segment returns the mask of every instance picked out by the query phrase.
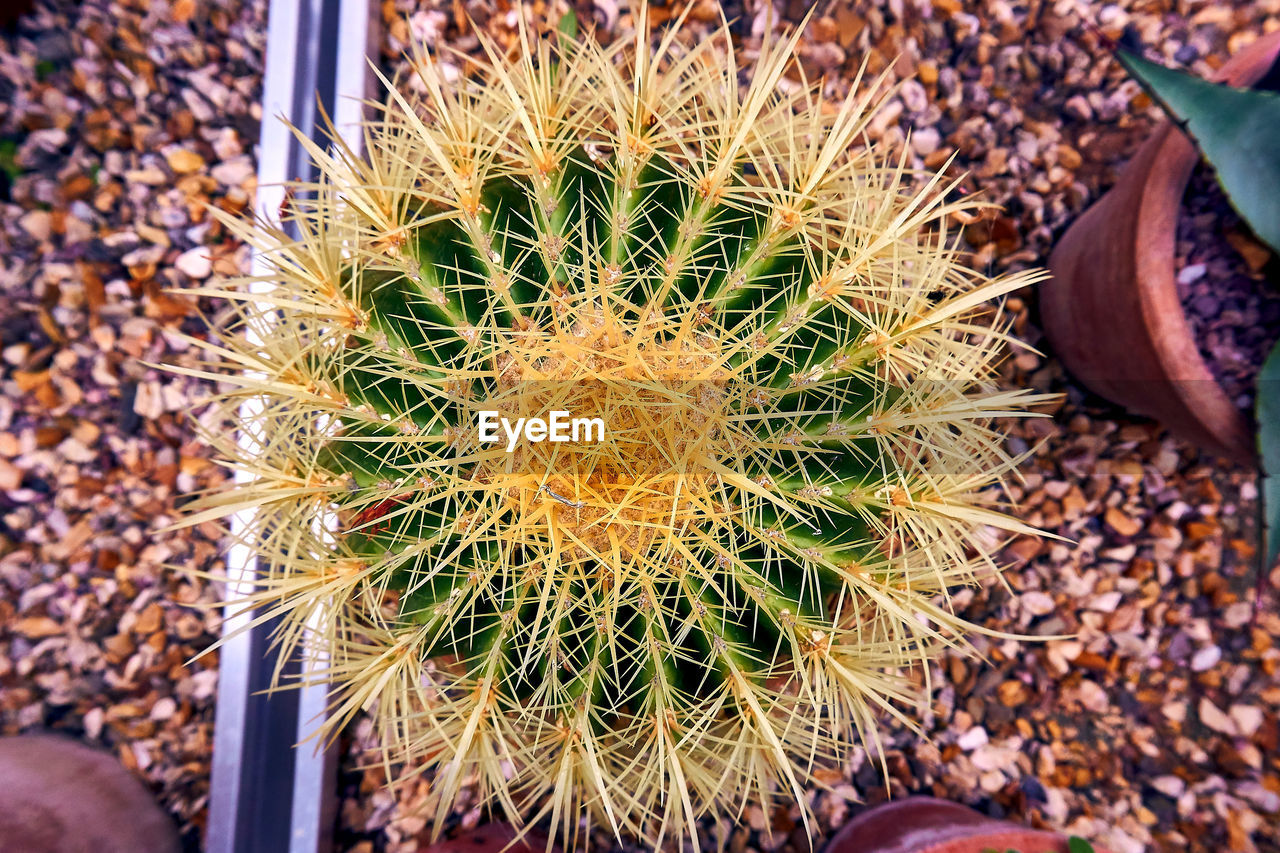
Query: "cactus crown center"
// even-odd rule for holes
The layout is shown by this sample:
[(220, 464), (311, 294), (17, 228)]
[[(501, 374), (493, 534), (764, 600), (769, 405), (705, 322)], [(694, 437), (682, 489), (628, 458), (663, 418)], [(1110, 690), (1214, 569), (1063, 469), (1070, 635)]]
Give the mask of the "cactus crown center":
[(478, 445), (477, 481), (504, 490), (504, 538), (543, 550), (550, 544), (558, 549), (558, 564), (594, 563), (613, 578), (637, 566), (662, 572), (677, 559), (681, 542), (695, 529), (720, 526), (728, 522), (719, 469), (747, 440), (742, 425), (734, 422), (731, 395), (741, 393), (740, 383), (714, 340), (688, 331), (691, 325), (670, 317), (644, 326), (620, 322), (602, 309), (594, 307), (561, 318), (555, 327), (510, 334), (493, 360), (497, 391), (478, 405), (498, 408), (509, 419), (539, 417), (555, 411), (568, 412), (576, 419), (600, 419), (603, 435), (584, 430), (576, 441), (518, 441), (510, 452), (501, 443)]

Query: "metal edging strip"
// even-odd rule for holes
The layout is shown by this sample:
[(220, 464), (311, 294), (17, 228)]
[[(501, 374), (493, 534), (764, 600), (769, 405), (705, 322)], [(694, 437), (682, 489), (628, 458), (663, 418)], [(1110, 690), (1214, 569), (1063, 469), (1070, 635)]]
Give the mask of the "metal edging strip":
[[(277, 660), (269, 639), (275, 623), (264, 623), (245, 630), (253, 617), (233, 602), (252, 593), (259, 566), (244, 540), (251, 518), (232, 518), (233, 544), (227, 554), (227, 600), (221, 645), (206, 850), (212, 853), (326, 853), (331, 849), (336, 803), (336, 751), (312, 740), (304, 743), (326, 711), (328, 692), (322, 683), (266, 695)], [(277, 220), (286, 180), (314, 178), (314, 168), (286, 122), (316, 141), (323, 141), (317, 98), (350, 147), (360, 150), (362, 101), (370, 92), (371, 76), (366, 58), (376, 50), (376, 0), (270, 0), (258, 162), (257, 215), (269, 221)], [(282, 667), (287, 678), (324, 662), (293, 660)], [(268, 272), (264, 262), (255, 256), (254, 274)], [(240, 436), (241, 447), (253, 446), (253, 435)]]

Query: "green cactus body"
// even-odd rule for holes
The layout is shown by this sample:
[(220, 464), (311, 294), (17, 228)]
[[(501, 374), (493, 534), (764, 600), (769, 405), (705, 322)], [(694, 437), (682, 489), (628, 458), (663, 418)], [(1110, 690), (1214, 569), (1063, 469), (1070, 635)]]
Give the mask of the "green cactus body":
[[(947, 218), (971, 203), (948, 203), (938, 178), (913, 192), (905, 169), (882, 165), (856, 144), (884, 89), (877, 80), (835, 104), (781, 79), (795, 42), (766, 43), (745, 89), (736, 66), (709, 44), (683, 49), (671, 33), (653, 47), (646, 34), (624, 47), (526, 37), (524, 54), (509, 61), (492, 48), (475, 84), (447, 85), (431, 56), (416, 55), (417, 95), (398, 89), (366, 132), (365, 155), (313, 150), (324, 179), (299, 193), (290, 214), (301, 240), (267, 226), (232, 223), (275, 265), (268, 295), (221, 287), (240, 319), (210, 352), (242, 377), (221, 402), (254, 441), (246, 452), (225, 435), (210, 438), (251, 477), (207, 501), (193, 521), (252, 509), (251, 543), (271, 569), (254, 601), (286, 615), (285, 644), (316, 643), (329, 653), (336, 728), (362, 708), (373, 708), (392, 758), (434, 771), (441, 818), (465, 784), (518, 820), (548, 819), (572, 833), (584, 814), (655, 843), (689, 832), (694, 819), (781, 796), (804, 803), (804, 784), (816, 765), (839, 762), (882, 712), (905, 715), (921, 694), (909, 670), (942, 644), (962, 642), (967, 625), (948, 608), (945, 592), (986, 568), (987, 529), (1022, 530), (993, 507), (990, 487), (1012, 466), (989, 419), (1021, 413), (1035, 397), (989, 386), (1004, 334), (977, 316), (985, 301), (1035, 280), (1034, 274), (992, 281), (957, 264)], [(482, 409), (525, 418), (562, 410), (606, 424), (602, 440), (481, 442), (477, 425)]]

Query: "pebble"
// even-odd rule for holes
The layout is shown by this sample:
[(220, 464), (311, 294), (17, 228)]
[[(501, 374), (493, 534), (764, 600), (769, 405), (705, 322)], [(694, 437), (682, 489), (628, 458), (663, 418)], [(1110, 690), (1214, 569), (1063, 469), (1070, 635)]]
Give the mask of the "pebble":
[(1214, 667), (1222, 658), (1222, 651), (1220, 647), (1213, 645), (1199, 649), (1191, 656), (1190, 667), (1194, 672), (1204, 672)]
[(7, 460), (0, 458), (0, 491), (9, 491), (17, 489), (21, 484), (23, 477), (23, 473), (21, 469)]
[(1175, 800), (1181, 797), (1186, 790), (1186, 781), (1179, 777), (1174, 775), (1161, 775), (1151, 779), (1149, 783), (1151, 787), (1170, 798)]
[(920, 156), (926, 157), (940, 148), (942, 138), (938, 130), (931, 126), (913, 131), (911, 138), (912, 149)]
[(212, 271), (212, 258), (210, 249), (206, 246), (198, 246), (183, 253), (176, 258), (174, 265), (179, 271), (193, 279), (202, 280), (208, 277)]
[(975, 749), (971, 754), (970, 759), (979, 771), (1003, 770), (1013, 765), (1016, 752), (1007, 748), (987, 744)]
[(1110, 707), (1110, 703), (1106, 691), (1094, 681), (1085, 678), (1079, 683), (1078, 692), (1080, 701), (1086, 710), (1096, 713), (1102, 713)]
[(1181, 285), (1188, 285), (1196, 282), (1203, 278), (1207, 270), (1207, 265), (1202, 263), (1190, 264), (1182, 268), (1177, 275), (1177, 282)]
[(1052, 597), (1043, 591), (1030, 591), (1022, 594), (1019, 598), (1022, 607), (1034, 616), (1043, 616), (1053, 612), (1056, 606)]
[(974, 726), (967, 731), (961, 734), (956, 740), (956, 745), (962, 750), (967, 752), (975, 750), (989, 743), (988, 732), (980, 726)]
[(1098, 612), (1107, 613), (1113, 613), (1123, 599), (1123, 594), (1118, 591), (1112, 591), (1098, 595), (1092, 597), (1088, 603), (1088, 609)]
[(1240, 784), (1236, 789), (1236, 793), (1243, 797), (1260, 810), (1265, 813), (1273, 815), (1280, 811), (1280, 793), (1265, 787), (1261, 783), (1249, 781)]
[(156, 721), (163, 721), (172, 717), (177, 709), (177, 702), (171, 697), (166, 696), (157, 700), (153, 705), (149, 714), (149, 718)]
[(909, 79), (902, 82), (899, 93), (906, 111), (911, 114), (918, 114), (924, 112), (928, 106), (928, 95), (923, 85), (917, 80)]
[(180, 148), (169, 152), (166, 157), (169, 167), (179, 174), (189, 174), (201, 170), (205, 165), (205, 159), (200, 155), (187, 149)]
[(1206, 697), (1201, 699), (1196, 709), (1201, 723), (1216, 732), (1233, 736), (1238, 734), (1238, 726), (1232, 718)]
[(38, 241), (46, 241), (52, 236), (52, 216), (47, 210), (33, 210), (26, 213), (19, 219), (18, 224), (30, 237)]
[(246, 155), (242, 155), (222, 162), (212, 167), (209, 175), (220, 185), (226, 187), (241, 187), (247, 184), (255, 173), (255, 166), (251, 158)]
[(1264, 721), (1264, 714), (1261, 708), (1251, 705), (1236, 704), (1231, 706), (1228, 714), (1234, 722), (1241, 736), (1246, 737), (1253, 737), (1261, 727)]
[[(0, 267), (0, 333), (4, 389), (0, 403), (0, 736), (49, 729), (109, 747), (156, 796), (181, 832), (185, 849), (199, 849), (207, 822), (217, 656), (195, 657), (216, 641), (220, 628), (214, 584), (202, 578), (181, 579), (172, 564), (210, 575), (221, 571), (222, 533), (209, 527), (158, 533), (177, 513), (176, 469), (186, 470), (182, 492), (204, 491), (222, 482), (221, 474), (193, 438), (192, 418), (214, 386), (201, 380), (169, 376), (155, 391), (148, 418), (134, 416), (133, 390), (151, 379), (143, 363), (197, 366), (183, 335), (204, 335), (216, 308), (210, 300), (178, 300), (163, 292), (179, 283), (182, 268), (207, 277), (214, 244), (219, 262), (237, 266), (242, 248), (204, 213), (230, 193), (205, 173), (236, 157), (235, 174), (253, 176), (249, 145), (255, 144), (267, 3), (260, 0), (130, 2), (37, 0), (34, 11), (0, 33), (0, 139), (18, 143), (0, 203), (4, 263)], [(203, 103), (207, 119), (195, 118), (188, 99)]]
[(1105, 520), (1107, 525), (1122, 536), (1133, 536), (1142, 530), (1142, 523), (1116, 507), (1108, 507), (1105, 513)]

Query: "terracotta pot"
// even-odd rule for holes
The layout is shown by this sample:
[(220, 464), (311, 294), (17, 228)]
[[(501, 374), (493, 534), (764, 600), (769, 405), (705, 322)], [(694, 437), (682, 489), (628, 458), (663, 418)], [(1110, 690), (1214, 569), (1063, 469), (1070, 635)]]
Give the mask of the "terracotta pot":
[[(1136, 413), (1157, 418), (1178, 436), (1240, 462), (1253, 462), (1257, 451), (1249, 421), (1215, 381), (1198, 350), (1177, 294), (1175, 262), (1176, 229), (1183, 195), (1200, 154), (1191, 141), (1168, 120), (1159, 125), (1127, 165), (1115, 185), (1069, 227), (1050, 257), (1051, 278), (1040, 290), (1041, 315), (1050, 342), (1067, 369), (1090, 389)], [(1238, 86), (1249, 86), (1261, 78), (1280, 54), (1279, 30), (1256, 41), (1226, 63), (1214, 78)]]
[[(505, 853), (547, 853), (546, 835), (534, 830), (528, 833), (519, 844), (510, 844), (516, 836), (516, 830), (508, 824), (502, 823), (483, 824), (472, 830), (464, 830), (452, 838), (442, 839), (424, 849), (424, 853)], [(560, 853), (560, 846), (554, 846), (550, 853)], [(419, 840), (426, 843), (426, 834)]]
[(181, 844), (172, 821), (142, 784), (109, 753), (66, 738), (42, 735), (0, 738), (0, 853), (177, 853)]
[[(861, 814), (841, 829), (826, 847), (822, 853), (980, 853), (991, 850), (1001, 851), (1014, 850), (1024, 853), (1067, 853), (1067, 837), (1056, 833), (1030, 829), (990, 818), (959, 804), (929, 797), (912, 797), (878, 806)], [(1108, 853), (1106, 849), (1095, 847), (1095, 853)]]

